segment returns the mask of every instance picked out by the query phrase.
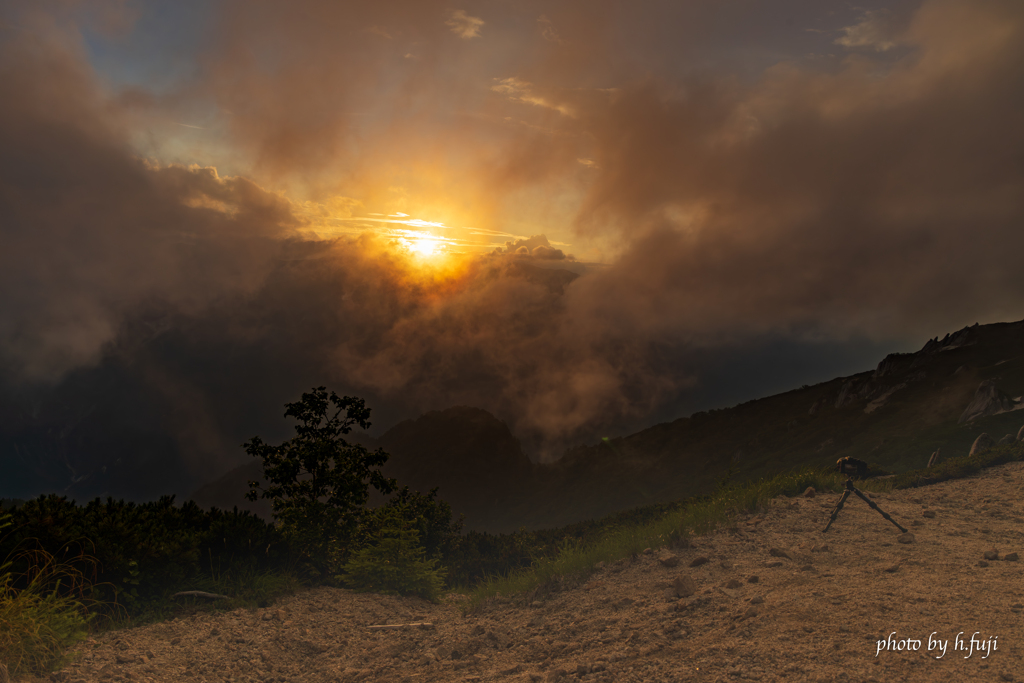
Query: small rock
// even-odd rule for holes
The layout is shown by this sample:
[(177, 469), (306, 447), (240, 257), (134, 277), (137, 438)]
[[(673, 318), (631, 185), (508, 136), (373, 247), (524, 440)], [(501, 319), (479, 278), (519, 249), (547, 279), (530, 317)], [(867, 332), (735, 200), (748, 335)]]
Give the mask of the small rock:
[(744, 619), (755, 617), (759, 614), (759, 608), (754, 605), (750, 605), (744, 613), (742, 617)]
[(602, 561), (598, 561), (594, 566), (595, 570), (600, 570), (604, 568), (606, 563)]
[(739, 588), (743, 585), (738, 579), (732, 579), (726, 583), (726, 588), (735, 589)]
[(779, 561), (773, 561), (765, 563), (765, 567), (770, 568), (774, 568), (783, 566), (783, 562)]
[(989, 550), (984, 552), (984, 559), (987, 560), (994, 561), (999, 560), (999, 556), (997, 550)]
[(818, 545), (812, 547), (811, 552), (814, 553), (829, 552), (831, 547), (827, 544), (822, 544)]
[(735, 564), (731, 561), (727, 560), (723, 560), (720, 565), (723, 569), (730, 570), (734, 568)]
[(764, 600), (763, 597), (758, 595), (759, 596), (754, 596), (749, 600), (750, 604), (756, 605), (761, 604), (763, 604)]
[(1002, 558), (1005, 561), (1011, 561), (1015, 562), (1019, 560), (1019, 556), (1017, 552), (1013, 552), (1006, 555)]
[(689, 567), (696, 567), (700, 566), (709, 562), (709, 558), (705, 556), (700, 556), (693, 559), (690, 563)]
[(934, 518), (936, 517), (936, 513), (932, 510), (927, 510), (923, 511), (922, 516), (926, 518)]
[(564, 669), (555, 669), (547, 673), (547, 681), (556, 681), (561, 678), (568, 675), (568, 672)]
[(683, 575), (675, 579), (671, 590), (676, 597), (683, 598), (688, 597), (696, 593), (697, 589), (696, 584), (690, 575)]
[(585, 664), (581, 664), (576, 666), (576, 674), (581, 677), (587, 675), (591, 672), (591, 667)]
[(900, 567), (900, 563), (896, 563), (888, 567), (883, 570), (884, 571), (888, 573), (894, 573), (898, 571)]
[(980, 560), (979, 562), (978, 560), (977, 566), (982, 567), (988, 567), (989, 563), (988, 562), (984, 560)]
[(181, 643), (181, 638), (179, 637), (174, 637), (170, 642), (171, 645), (177, 645)]
[(648, 547), (649, 548), (645, 548), (642, 552), (642, 554), (647, 555), (651, 555), (653, 552), (652, 548)]
[(1003, 445), (1007, 445), (1012, 443), (1015, 441), (1015, 437), (1011, 434), (1006, 434), (997, 442), (996, 446)]
[(816, 571), (812, 564), (807, 564), (800, 567), (801, 572), (802, 571)]
[(788, 559), (793, 560), (794, 558), (791, 552), (785, 549), (774, 547), (769, 549), (769, 554), (774, 557), (779, 557)]
[(720, 591), (730, 598), (737, 598), (740, 596), (740, 592), (736, 590), (728, 588), (721, 588)]
[(902, 544), (910, 544), (914, 543), (916, 539), (913, 533), (908, 532), (901, 534), (897, 537), (897, 541)]
[(273, 615), (269, 612), (266, 612), (262, 615), (261, 620), (264, 621), (269, 621), (273, 619)]
[(757, 575), (752, 575), (747, 578), (747, 582), (753, 584), (755, 584), (759, 582), (759, 576)]
[(802, 496), (806, 498), (814, 498), (816, 494), (814, 487), (809, 487), (803, 492)]
[(680, 559), (678, 556), (672, 555), (659, 560), (662, 565), (670, 568), (678, 566)]
[(543, 606), (543, 602), (535, 600), (531, 603), (531, 607), (535, 608), (539, 608)]
[(1015, 679), (1013, 675), (1005, 672), (1000, 674), (1000, 679), (1003, 681), (1011, 682), (1012, 683)]
[(911, 522), (911, 526), (916, 527), (920, 527), (924, 526), (924, 522), (920, 520), (916, 519)]

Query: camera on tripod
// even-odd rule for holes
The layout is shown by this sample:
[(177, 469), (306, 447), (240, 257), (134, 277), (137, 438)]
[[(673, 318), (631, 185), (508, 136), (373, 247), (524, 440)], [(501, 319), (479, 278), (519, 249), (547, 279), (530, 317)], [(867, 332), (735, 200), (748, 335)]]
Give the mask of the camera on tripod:
[(839, 473), (845, 475), (856, 478), (867, 478), (869, 471), (868, 464), (864, 461), (848, 456), (838, 460), (837, 465)]

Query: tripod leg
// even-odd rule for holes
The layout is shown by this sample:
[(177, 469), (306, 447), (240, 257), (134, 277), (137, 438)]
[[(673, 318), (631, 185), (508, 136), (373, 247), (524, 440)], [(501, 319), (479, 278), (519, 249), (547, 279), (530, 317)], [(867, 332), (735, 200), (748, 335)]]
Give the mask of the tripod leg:
[(828, 524), (822, 533), (826, 533), (836, 519), (850, 493), (850, 489), (844, 491), (832, 512)]
[(859, 489), (853, 488), (853, 491), (873, 509), (880, 513), (883, 517), (894, 525), (903, 532), (907, 534), (908, 530), (900, 525), (894, 520), (873, 501), (864, 495)]

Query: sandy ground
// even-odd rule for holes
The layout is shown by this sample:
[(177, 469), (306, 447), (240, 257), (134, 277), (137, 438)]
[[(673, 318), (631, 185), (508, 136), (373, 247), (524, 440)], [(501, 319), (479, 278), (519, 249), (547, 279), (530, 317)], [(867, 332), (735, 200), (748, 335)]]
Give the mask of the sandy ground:
[[(976, 477), (874, 497), (881, 507), (912, 532), (912, 542), (856, 497), (852, 497), (827, 535), (822, 532), (838, 495), (776, 499), (765, 513), (749, 516), (683, 550), (659, 549), (599, 570), (585, 584), (526, 602), (498, 601), (464, 617), (454, 596), (442, 604), (323, 588), (289, 597), (266, 609), (197, 616), (97, 636), (83, 645), (76, 662), (52, 678), (64, 681), (294, 681), (298, 682), (345, 681), (666, 681), (1024, 681), (1024, 562), (1014, 561), (1012, 553), (1024, 553), (1024, 462), (995, 467)], [(373, 630), (372, 625), (429, 622), (431, 626)], [(687, 593), (687, 576), (696, 592), (680, 599), (675, 592)], [(985, 551), (995, 551), (1000, 558), (984, 562)]]

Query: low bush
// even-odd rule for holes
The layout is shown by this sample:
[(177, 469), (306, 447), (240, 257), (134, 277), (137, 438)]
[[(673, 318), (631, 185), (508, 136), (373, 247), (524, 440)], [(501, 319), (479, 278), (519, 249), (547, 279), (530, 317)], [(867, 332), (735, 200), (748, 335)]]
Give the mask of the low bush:
[(412, 528), (401, 528), (399, 520), (392, 520), (398, 523), (382, 527), (379, 538), (373, 543), (355, 552), (344, 566), (341, 575), (334, 577), (347, 586), (358, 591), (369, 591), (386, 594), (413, 595), (437, 603), (444, 586), (444, 571), (437, 567), (438, 560), (426, 558), (426, 551), (420, 543), (418, 532)]

